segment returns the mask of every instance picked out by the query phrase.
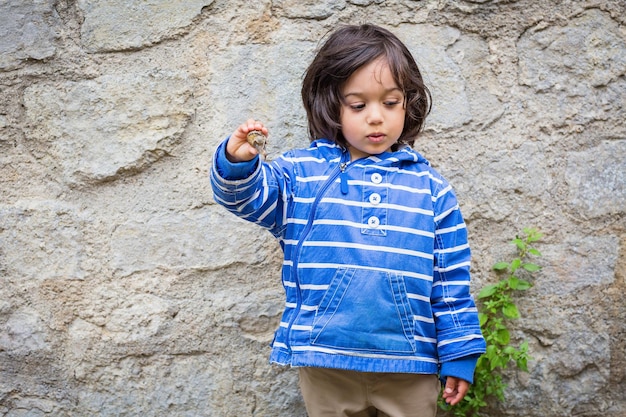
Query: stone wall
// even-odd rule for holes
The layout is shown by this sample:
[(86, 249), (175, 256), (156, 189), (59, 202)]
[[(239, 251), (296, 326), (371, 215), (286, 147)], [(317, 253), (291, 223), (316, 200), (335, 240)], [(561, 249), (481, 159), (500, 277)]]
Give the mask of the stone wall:
[(271, 130), (270, 155), (308, 143), (299, 94), (300, 78), (323, 34), (341, 23), (373, 22), (390, 28), (406, 42), (423, 68), (434, 96), (434, 110), (416, 147), (455, 185), (466, 218), (474, 251), (474, 290), (496, 279), (489, 266), (515, 252), (508, 242), (523, 226), (536, 226), (546, 235), (540, 246), (544, 268), (530, 291), (517, 300), (523, 317), (514, 323), (516, 340), (529, 340), (532, 357), (529, 373), (510, 372), (506, 405), (492, 407), (489, 416), (616, 416), (625, 414), (626, 350), (626, 177), (626, 3), (621, 0), (395, 0), (261, 0), (252, 2), (240, 0), (3, 0), (0, 9), (0, 416), (305, 416), (294, 371), (267, 364), (268, 346), (279, 318), (283, 301), (279, 278), (281, 251), (269, 234), (230, 215), (214, 203), (207, 176), (213, 150), (220, 141), (248, 116), (264, 120)]

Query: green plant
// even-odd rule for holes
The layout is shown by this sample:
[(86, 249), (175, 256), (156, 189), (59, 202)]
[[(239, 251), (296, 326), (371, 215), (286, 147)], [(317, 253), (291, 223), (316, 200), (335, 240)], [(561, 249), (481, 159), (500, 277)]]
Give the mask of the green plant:
[(517, 252), (511, 262), (499, 262), (493, 265), (493, 270), (507, 276), (496, 283), (485, 286), (478, 295), (478, 302), (480, 326), (487, 344), (486, 353), (479, 358), (476, 367), (474, 382), (461, 403), (451, 407), (440, 401), (440, 406), (443, 410), (450, 411), (456, 417), (471, 417), (480, 416), (479, 411), (486, 406), (489, 399), (504, 401), (505, 384), (500, 371), (506, 369), (513, 361), (520, 370), (528, 372), (527, 364), (529, 359), (528, 342), (524, 341), (517, 347), (512, 346), (507, 321), (521, 317), (512, 295), (517, 291), (524, 291), (532, 287), (532, 283), (523, 278), (531, 275), (542, 268), (530, 259), (542, 255), (533, 245), (542, 238), (542, 234), (534, 228), (525, 228), (522, 235), (518, 235), (510, 242), (516, 246)]

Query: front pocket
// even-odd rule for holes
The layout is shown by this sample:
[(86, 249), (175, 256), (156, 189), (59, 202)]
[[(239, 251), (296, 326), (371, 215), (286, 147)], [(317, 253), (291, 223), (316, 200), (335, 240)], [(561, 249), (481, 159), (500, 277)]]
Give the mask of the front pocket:
[(403, 276), (379, 271), (349, 269), (341, 269), (335, 275), (318, 308), (314, 319), (311, 335), (311, 344), (324, 347), (381, 353), (413, 353), (416, 349), (412, 330), (413, 320)]

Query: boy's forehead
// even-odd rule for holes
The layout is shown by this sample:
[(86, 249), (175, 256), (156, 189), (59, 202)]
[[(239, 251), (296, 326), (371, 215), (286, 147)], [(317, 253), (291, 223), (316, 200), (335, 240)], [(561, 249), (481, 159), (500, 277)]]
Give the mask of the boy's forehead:
[(387, 88), (391, 89), (398, 88), (397, 83), (392, 73), (390, 65), (387, 59), (382, 57), (373, 61), (358, 68), (353, 72), (344, 85), (345, 86), (361, 82), (370, 82), (374, 81), (377, 83), (382, 84)]

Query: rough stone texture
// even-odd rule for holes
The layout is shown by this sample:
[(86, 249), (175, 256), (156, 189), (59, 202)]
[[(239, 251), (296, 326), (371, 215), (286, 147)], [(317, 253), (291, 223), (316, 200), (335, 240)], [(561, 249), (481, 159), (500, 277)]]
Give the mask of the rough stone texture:
[(54, 56), (56, 49), (55, 45), (57, 36), (58, 18), (53, 12), (50, 1), (46, 0), (36, 0), (27, 3), (14, 1), (3, 1), (0, 5), (0, 70), (5, 71), (17, 68), (29, 60), (44, 60)]
[(192, 87), (185, 74), (164, 74), (157, 72), (143, 75), (134, 74), (104, 75), (93, 80), (67, 81), (53, 85), (44, 83), (31, 85), (23, 93), (29, 139), (45, 144), (46, 153), (60, 170), (60, 176), (69, 183), (112, 180), (121, 172), (134, 172), (142, 169), (170, 152), (174, 145), (180, 138), (193, 111), (188, 101)]
[(434, 94), (434, 107), (425, 132), (415, 145), (455, 186), (470, 230), (475, 290), (496, 279), (489, 266), (514, 252), (508, 241), (525, 225), (543, 230), (541, 270), (534, 287), (517, 300), (523, 318), (513, 323), (515, 340), (529, 340), (532, 358), (529, 373), (508, 370), (506, 403), (491, 405), (485, 416), (614, 416), (626, 414), (626, 309), (623, 296), (626, 291), (626, 124), (626, 3), (619, 0), (546, 1), (518, 0), (427, 1), (401, 0), (258, 1), (222, 0), (171, 1), (7, 0), (0, 4), (0, 323), (0, 416), (305, 416), (295, 371), (267, 364), (268, 349), (284, 303), (279, 278), (281, 251), (271, 235), (229, 214), (213, 202), (207, 176), (214, 147), (246, 117), (263, 118), (271, 129), (269, 156), (308, 142), (299, 91), (302, 74), (322, 36), (338, 24), (372, 21), (394, 30), (414, 53)]
[(78, 6), (83, 13), (84, 19), (81, 26), (81, 38), (83, 46), (90, 52), (112, 51), (138, 48), (156, 43), (164, 39), (178, 35), (191, 24), (193, 19), (201, 13), (203, 7), (209, 7), (214, 0), (149, 0), (136, 2), (131, 2), (123, 0), (109, 0), (105, 1), (91, 0), (78, 0)]

